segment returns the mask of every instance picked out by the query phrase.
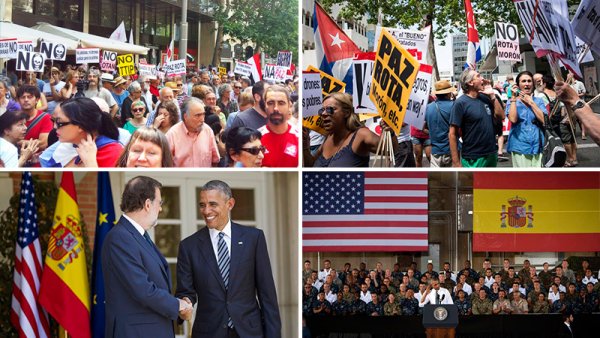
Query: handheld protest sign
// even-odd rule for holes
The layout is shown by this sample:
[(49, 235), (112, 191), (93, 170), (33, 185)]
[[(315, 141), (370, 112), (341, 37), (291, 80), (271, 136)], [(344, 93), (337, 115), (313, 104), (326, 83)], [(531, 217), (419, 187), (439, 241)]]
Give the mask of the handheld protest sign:
[(252, 73), (252, 65), (246, 62), (238, 61), (237, 61), (234, 69), (234, 73), (240, 75), (249, 77)]
[(133, 54), (126, 54), (124, 55), (118, 55), (117, 58), (117, 69), (118, 67), (119, 76), (127, 76), (135, 74), (135, 70), (134, 59)]
[(10, 38), (6, 39), (0, 39), (0, 59), (15, 59), (17, 58), (18, 50), (18, 45), (17, 38)]
[(34, 49), (35, 47), (32, 41), (18, 41), (17, 44), (17, 50), (27, 52), (34, 52)]
[(309, 117), (303, 118), (302, 122), (303, 126), (311, 130), (313, 130), (317, 132), (322, 135), (327, 135), (327, 131), (322, 127), (322, 122), (323, 124), (321, 117), (317, 115), (313, 116)]
[(112, 72), (116, 70), (117, 54), (118, 53), (110, 51), (104, 50), (103, 49), (100, 65), (101, 70), (109, 72)]
[(24, 71), (43, 72), (44, 70), (44, 66), (45, 58), (43, 54), (35, 52), (32, 53), (21, 50), (18, 53), (16, 65), (16, 70), (20, 71)]
[(432, 78), (432, 74), (433, 66), (422, 63), (424, 64), (421, 64), (413, 85), (407, 105), (404, 121), (404, 123), (414, 126), (419, 129), (422, 129), (425, 123), (425, 114), (427, 105), (429, 101), (429, 95), (431, 90)]
[(519, 37), (517, 27), (516, 25), (508, 23), (495, 22), (495, 32), (497, 45), (498, 55), (498, 59), (507, 61), (516, 62), (521, 62), (521, 57), (519, 43)]
[(76, 49), (76, 64), (80, 64), (99, 63), (100, 61), (100, 52), (99, 48), (80, 48)]
[(353, 105), (356, 113), (361, 114), (371, 114), (378, 111), (369, 96), (370, 92), (372, 75), (375, 57), (375, 52), (370, 52), (368, 53), (357, 53), (352, 61), (353, 73)]
[(222, 76), (227, 74), (227, 69), (224, 67), (218, 67), (219, 76)]
[(292, 63), (292, 52), (290, 51), (279, 51), (278, 53), (276, 66), (277, 65), (278, 66), (284, 67), (288, 69), (291, 67)]
[(345, 88), (346, 84), (342, 81), (312, 66), (307, 67), (307, 71), (315, 72), (319, 72), (321, 77), (321, 86), (323, 95), (325, 96), (334, 92), (345, 92)]
[(163, 68), (164, 71), (166, 76), (183, 75), (187, 74), (186, 73), (186, 60), (184, 59), (180, 59), (182, 60), (178, 60), (167, 62)]
[(323, 97), (321, 89), (321, 81), (320, 74), (316, 72), (311, 72), (305, 71), (302, 75), (302, 84), (303, 82), (302, 91), (302, 117), (306, 117), (318, 115), (318, 110), (321, 108), (322, 104)]
[(43, 41), (40, 46), (40, 52), (44, 55), (46, 60), (53, 60), (62, 61), (66, 60), (67, 50), (66, 46), (63, 44)]
[(386, 30), (420, 63), (427, 62), (427, 58), (429, 50), (429, 39), (432, 27), (428, 26), (421, 30), (413, 30), (382, 27), (377, 26), (375, 33), (375, 41), (379, 41), (382, 29)]
[(370, 97), (375, 103), (377, 110), (384, 120), (398, 136), (403, 121), (411, 91), (420, 66), (416, 59), (397, 42), (393, 36), (383, 29), (378, 43), (378, 47), (376, 53), (375, 65), (373, 70)]

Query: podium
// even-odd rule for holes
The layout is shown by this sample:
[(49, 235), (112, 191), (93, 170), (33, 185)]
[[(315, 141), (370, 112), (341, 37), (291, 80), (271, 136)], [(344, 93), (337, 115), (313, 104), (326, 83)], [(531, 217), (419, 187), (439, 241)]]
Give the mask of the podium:
[(426, 330), (426, 334), (427, 338), (455, 338), (455, 329), (458, 324), (458, 310), (456, 305), (450, 304), (446, 305), (438, 304), (437, 305), (431, 304), (426, 304), (423, 309), (423, 325)]

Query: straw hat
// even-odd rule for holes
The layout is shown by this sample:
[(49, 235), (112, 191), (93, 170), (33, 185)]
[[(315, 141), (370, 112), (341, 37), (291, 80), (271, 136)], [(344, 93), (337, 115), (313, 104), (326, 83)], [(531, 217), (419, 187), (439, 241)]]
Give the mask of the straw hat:
[(175, 92), (177, 92), (181, 91), (181, 89), (177, 87), (177, 86), (176, 82), (175, 82), (170, 81), (165, 83), (165, 87), (167, 87), (171, 89)]
[(447, 80), (441, 80), (436, 82), (434, 86), (435, 90), (434, 89), (433, 94), (443, 94), (452, 93), (456, 94), (456, 88)]
[(115, 78), (114, 81), (113, 86), (116, 87), (120, 85), (128, 83), (126, 82), (128, 81), (123, 78), (119, 76), (120, 77)]

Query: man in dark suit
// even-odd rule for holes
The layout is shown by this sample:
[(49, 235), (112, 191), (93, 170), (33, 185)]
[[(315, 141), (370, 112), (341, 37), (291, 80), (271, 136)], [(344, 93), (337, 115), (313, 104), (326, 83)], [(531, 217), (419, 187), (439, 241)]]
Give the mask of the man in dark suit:
[(572, 324), (574, 319), (572, 314), (568, 312), (567, 312), (563, 314), (563, 318), (564, 322), (563, 323), (560, 327), (558, 333), (558, 337), (561, 338), (572, 338), (576, 336), (573, 333)]
[(107, 236), (103, 244), (102, 261), (106, 298), (106, 316), (105, 337), (125, 338), (134, 337), (174, 337), (173, 320), (191, 315), (193, 308), (189, 302), (171, 296), (171, 280), (167, 263), (146, 232), (157, 224), (162, 202), (160, 189), (162, 185), (150, 177), (138, 176), (129, 181), (125, 187), (120, 205), (123, 215)]
[(193, 304), (197, 304), (196, 315), (192, 332), (192, 338), (222, 338), (233, 337), (256, 338), (281, 338), (281, 325), (275, 287), (264, 235), (261, 230), (244, 226), (231, 222), (230, 213), (235, 204), (230, 187), (222, 181), (210, 181), (201, 188), (200, 197), (200, 210), (207, 225), (180, 243), (177, 267), (177, 297), (190, 299)]

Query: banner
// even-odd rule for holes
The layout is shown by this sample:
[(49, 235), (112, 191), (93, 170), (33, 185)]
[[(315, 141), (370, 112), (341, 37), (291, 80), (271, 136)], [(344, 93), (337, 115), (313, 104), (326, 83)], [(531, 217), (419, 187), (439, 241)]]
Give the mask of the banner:
[(598, 22), (600, 15), (600, 2), (593, 0), (581, 0), (579, 7), (573, 18), (572, 25), (575, 35), (588, 44), (593, 51), (600, 55), (600, 26)]
[(591, 48), (587, 49), (585, 56), (582, 56), (582, 53), (586, 50), (585, 46), (586, 46), (585, 42), (578, 37), (576, 37), (577, 58), (577, 59), (582, 61), (580, 63), (594, 62), (594, 58), (591, 52)]
[[(428, 49), (431, 29), (429, 25), (422, 30), (416, 30), (400, 29), (384, 27), (416, 60), (421, 63), (427, 63)], [(379, 41), (382, 27), (376, 26), (375, 41)]]
[(419, 69), (419, 63), (383, 28), (378, 44), (376, 55), (375, 66), (373, 70), (370, 98), (375, 104), (379, 113), (387, 124), (399, 135), (411, 90)]
[(119, 74), (121, 77), (135, 74), (136, 69), (135, 71), (134, 59), (133, 54), (127, 54), (123, 55), (118, 55), (117, 58), (117, 66)]
[(340, 80), (335, 78), (332, 76), (312, 66), (307, 67), (307, 71), (314, 72), (319, 72), (321, 77), (321, 88), (324, 96), (334, 92), (345, 92), (346, 84)]
[(20, 51), (30, 52), (34, 52), (34, 49), (35, 47), (32, 41), (18, 41), (17, 45), (17, 49)]
[(18, 47), (17, 39), (15, 38), (11, 38), (7, 39), (0, 39), (0, 58), (9, 59), (17, 59)]
[(102, 53), (102, 57), (100, 62), (100, 66), (101, 70), (109, 72), (112, 72), (116, 70), (116, 68), (117, 52), (108, 51), (103, 49)]
[(41, 285), (39, 300), (42, 305), (55, 320), (74, 338), (90, 338), (90, 313), (91, 301), (83, 239), (81, 218), (78, 207), (73, 172), (63, 172), (54, 215), (53, 224), (50, 234)]
[(140, 76), (157, 76), (157, 70), (156, 65), (140, 64), (138, 64), (138, 72)]
[(45, 64), (44, 66), (45, 59), (43, 53), (30, 52), (26, 52), (22, 50), (19, 50), (17, 55), (16, 70), (20, 71), (24, 71), (43, 72)]
[(163, 68), (164, 72), (165, 72), (166, 76), (183, 75), (186, 74), (186, 60), (184, 59), (180, 59), (182, 60), (178, 60), (167, 62)]
[(292, 52), (288, 51), (279, 51), (278, 53), (276, 66), (277, 65), (278, 66), (284, 67), (288, 69), (291, 67), (292, 63)]
[(62, 61), (66, 60), (67, 49), (65, 45), (63, 44), (43, 41), (40, 46), (40, 53), (44, 54), (46, 60), (53, 60)]
[(421, 64), (412, 88), (408, 102), (404, 119), (404, 123), (411, 125), (419, 129), (422, 129), (425, 123), (425, 114), (427, 105), (429, 101), (429, 96), (432, 84), (432, 65)]
[(99, 63), (100, 61), (100, 52), (99, 48), (78, 48), (80, 49), (76, 49), (76, 64), (80, 64)]
[[(306, 172), (303, 175), (303, 196), (311, 196), (315, 199), (304, 198), (302, 210), (302, 246), (304, 252), (381, 252), (428, 251), (428, 174), (423, 172)], [(331, 193), (335, 184), (335, 193)]]
[(353, 79), (353, 104), (356, 113), (360, 114), (365, 113), (377, 113), (377, 109), (370, 98), (370, 92), (373, 69), (375, 57), (375, 52), (370, 52), (368, 53), (357, 53), (354, 58), (352, 67), (354, 76)]
[(500, 172), (478, 172), (473, 174), (473, 251), (482, 252), (501, 252), (594, 251), (600, 250), (600, 181), (600, 174), (596, 172), (579, 172), (575, 174), (570, 173), (552, 172), (545, 173), (521, 172), (504, 173)]
[(104, 283), (101, 260), (101, 251), (105, 237), (112, 228), (116, 220), (110, 182), (110, 177), (108, 172), (98, 172), (98, 179), (97, 192), (98, 214), (96, 224), (95, 241), (92, 268), (92, 298), (93, 300), (91, 312), (92, 331), (94, 337), (104, 337), (105, 333), (105, 296)]
[(275, 65), (276, 64), (266, 64), (263, 73), (263, 80), (268, 80), (278, 82), (283, 82), (286, 80), (287, 76), (287, 72), (288, 68)]
[(234, 73), (240, 75), (249, 77), (252, 73), (252, 66), (248, 63), (240, 61), (237, 61), (234, 69)]
[(519, 43), (519, 36), (517, 26), (513, 24), (507, 23), (495, 22), (495, 34), (498, 53), (498, 59), (503, 60), (515, 62), (521, 62), (521, 59)]
[(318, 115), (318, 111), (322, 106), (322, 101), (323, 97), (321, 87), (321, 80), (319, 72), (309, 72), (305, 71), (302, 75), (302, 80), (303, 84), (302, 91), (302, 117), (307, 117), (311, 116)]

